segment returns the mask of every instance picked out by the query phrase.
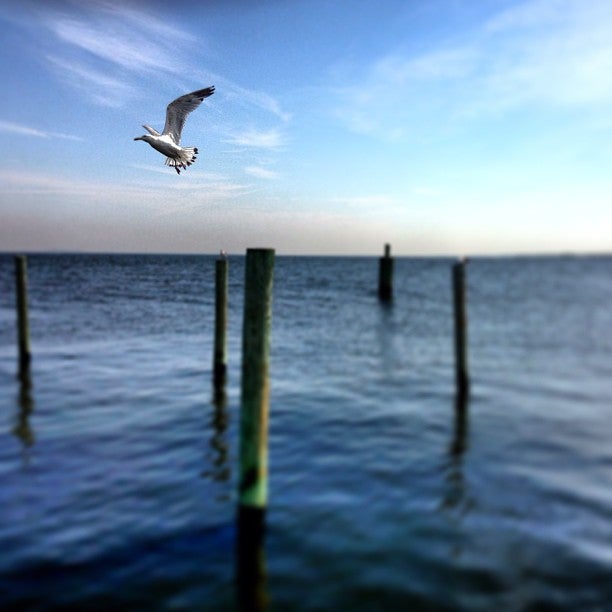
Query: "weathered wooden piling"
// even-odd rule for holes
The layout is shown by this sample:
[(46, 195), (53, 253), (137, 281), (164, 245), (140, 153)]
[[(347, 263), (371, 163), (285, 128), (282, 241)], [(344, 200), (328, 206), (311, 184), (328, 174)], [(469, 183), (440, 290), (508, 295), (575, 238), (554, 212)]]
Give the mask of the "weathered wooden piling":
[(265, 559), (263, 546), (267, 500), (269, 384), (269, 363), (274, 249), (248, 249), (246, 257), (242, 357), (241, 407), (240, 430), (239, 503), (237, 515), (237, 569), (236, 576), (241, 610), (267, 610)]
[(393, 260), (390, 254), (390, 250), (391, 248), (389, 244), (385, 244), (385, 249), (384, 256), (379, 259), (379, 280), (378, 291), (379, 299), (384, 302), (388, 302), (391, 301), (393, 293)]
[(25, 256), (15, 256), (16, 296), (18, 330), (18, 345), (19, 355), (18, 359), (19, 371), (19, 375), (22, 380), (28, 377), (31, 360), (30, 340), (28, 314), (27, 291), (27, 261)]
[(267, 504), (269, 381), (269, 363), (274, 249), (248, 249), (246, 255), (242, 357), (240, 440), (239, 501), (242, 510), (249, 514), (263, 512)]
[[(454, 313), (455, 362), (456, 380), (456, 390), (458, 397), (465, 398), (469, 392), (469, 377), (467, 343), (467, 319), (465, 297), (465, 266), (466, 260), (463, 258), (455, 263), (452, 268)], [(465, 402), (461, 402), (457, 405), (465, 406)]]
[(215, 390), (218, 390), (225, 385), (227, 372), (227, 341), (226, 337), (227, 327), (228, 299), (228, 261), (226, 258), (216, 259), (215, 276), (215, 328), (213, 358), (213, 378)]

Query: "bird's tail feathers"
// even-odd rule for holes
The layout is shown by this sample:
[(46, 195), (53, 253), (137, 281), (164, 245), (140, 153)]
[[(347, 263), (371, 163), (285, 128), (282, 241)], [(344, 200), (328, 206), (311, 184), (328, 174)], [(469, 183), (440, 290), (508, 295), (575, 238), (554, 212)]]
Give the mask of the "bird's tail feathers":
[(177, 157), (167, 157), (165, 163), (167, 166), (174, 167), (177, 173), (180, 174), (180, 168), (185, 169), (196, 161), (198, 150), (196, 147), (184, 147)]

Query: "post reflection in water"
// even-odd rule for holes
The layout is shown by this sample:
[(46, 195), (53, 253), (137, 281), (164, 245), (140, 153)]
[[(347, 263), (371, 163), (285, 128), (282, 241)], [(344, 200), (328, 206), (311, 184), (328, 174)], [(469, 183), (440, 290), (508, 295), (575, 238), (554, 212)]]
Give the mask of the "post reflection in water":
[(468, 393), (457, 393), (455, 397), (455, 410), (454, 433), (450, 451), (453, 457), (461, 457), (467, 448), (467, 440), (469, 427), (468, 404)]
[(13, 433), (22, 442), (24, 453), (34, 444), (35, 439), (35, 435), (30, 423), (30, 416), (34, 408), (34, 402), (32, 394), (32, 385), (29, 371), (20, 375), (20, 385), (18, 399), (19, 409)]
[(472, 506), (472, 502), (467, 496), (463, 465), (464, 456), (468, 448), (469, 420), (468, 395), (464, 393), (458, 393), (455, 398), (454, 422), (453, 435), (449, 448), (449, 461), (445, 476), (446, 488), (441, 504), (441, 510), (456, 511), (462, 516), (467, 513)]
[(227, 428), (229, 423), (227, 409), (227, 395), (224, 386), (215, 386), (212, 400), (213, 410), (209, 426), (212, 432), (209, 443), (212, 452), (212, 456), (209, 462), (211, 468), (203, 472), (202, 476), (210, 479), (216, 482), (228, 482), (231, 477), (231, 471), (229, 461), (229, 446), (226, 437)]
[(376, 331), (380, 356), (380, 363), (383, 375), (390, 377), (396, 369), (400, 359), (396, 346), (396, 341), (397, 335), (395, 314), (392, 301), (381, 301), (380, 303), (378, 323), (376, 327)]
[(239, 505), (236, 520), (236, 568), (235, 572), (236, 595), (239, 609), (243, 611), (263, 612), (269, 609), (269, 597), (267, 587), (267, 577), (264, 545), (265, 529), (265, 509)]

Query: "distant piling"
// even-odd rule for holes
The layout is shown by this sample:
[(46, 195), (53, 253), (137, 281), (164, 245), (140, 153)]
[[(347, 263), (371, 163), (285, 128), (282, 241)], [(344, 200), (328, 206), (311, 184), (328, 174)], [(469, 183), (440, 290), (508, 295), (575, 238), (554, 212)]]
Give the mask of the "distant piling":
[(25, 256), (15, 256), (16, 297), (18, 332), (18, 344), (19, 358), (18, 356), (19, 375), (22, 380), (27, 379), (29, 375), (31, 359), (28, 313), (27, 286), (27, 260)]
[(393, 292), (393, 260), (390, 253), (391, 249), (390, 244), (385, 244), (384, 251), (384, 256), (379, 259), (379, 280), (378, 291), (379, 299), (384, 302), (389, 302), (392, 300)]
[[(454, 264), (452, 270), (452, 278), (454, 309), (454, 321), (456, 383), (456, 390), (459, 398), (466, 398), (469, 392), (469, 376), (467, 342), (467, 325), (466, 302), (465, 279), (465, 270), (466, 260), (463, 258)], [(458, 406), (465, 406), (466, 402), (459, 402)]]
[(216, 260), (215, 273), (215, 330), (213, 356), (213, 380), (216, 393), (223, 388), (226, 382), (227, 370), (227, 341), (226, 336), (227, 332), (228, 294), (228, 261), (225, 257)]
[[(242, 357), (240, 440), (239, 502), (243, 514), (263, 513), (267, 504), (269, 381), (269, 361), (274, 253), (274, 249), (248, 249), (246, 255)], [(251, 518), (248, 523), (258, 523)]]

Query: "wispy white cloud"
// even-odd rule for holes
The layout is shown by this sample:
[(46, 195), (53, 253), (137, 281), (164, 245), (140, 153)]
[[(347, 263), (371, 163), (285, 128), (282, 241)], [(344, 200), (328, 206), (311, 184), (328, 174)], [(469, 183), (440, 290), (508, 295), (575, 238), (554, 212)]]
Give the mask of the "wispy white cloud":
[[(492, 33), (527, 28), (538, 27), (543, 23), (563, 22), (563, 13), (568, 5), (567, 0), (532, 0), (512, 5), (496, 14), (485, 23), (485, 30)], [(589, 0), (582, 0), (581, 4), (587, 4)]]
[[(226, 181), (231, 180), (227, 176), (217, 173), (205, 171), (197, 170), (197, 168), (189, 168), (189, 174), (184, 174), (183, 176), (197, 177), (200, 181)], [(176, 171), (172, 168), (164, 165), (144, 164), (130, 164), (130, 167), (139, 170), (144, 170), (148, 172), (165, 175), (176, 176)]]
[(0, 180), (2, 184), (1, 193), (37, 194), (70, 196), (70, 195), (105, 198), (120, 193), (132, 197), (137, 195), (144, 196), (154, 191), (150, 186), (142, 185), (125, 185), (102, 182), (87, 181), (68, 177), (49, 174), (32, 170), (0, 169)]
[(110, 203), (148, 202), (154, 210), (166, 211), (209, 203), (212, 204), (233, 199), (237, 199), (251, 192), (253, 186), (205, 172), (185, 174), (180, 177), (172, 177), (172, 182), (159, 180), (134, 180), (126, 182), (100, 181), (91, 181), (33, 171), (23, 170), (0, 169), (0, 194), (8, 195), (12, 194), (87, 198), (92, 201), (102, 201)]
[(231, 144), (238, 145), (244, 147), (271, 149), (278, 148), (284, 144), (284, 140), (280, 130), (276, 129), (262, 130), (250, 129), (239, 133), (235, 134), (225, 141)]
[(233, 103), (269, 113), (286, 124), (292, 116), (283, 109), (278, 99), (265, 92), (246, 88), (224, 76), (202, 68), (200, 60), (194, 58), (194, 48), (199, 54), (210, 45), (207, 41), (157, 15), (154, 9), (143, 10), (116, 1), (93, 0), (78, 6), (76, 2), (71, 11), (57, 10), (53, 4), (39, 6), (35, 12), (44, 28), (53, 34), (53, 51), (45, 53), (57, 76), (79, 90), (93, 102), (108, 106), (122, 106), (138, 92), (138, 79), (159, 78), (160, 71), (182, 83), (185, 75), (191, 75), (193, 79), (216, 84), (219, 92)]
[(407, 83), (421, 80), (444, 79), (462, 79), (472, 71), (474, 64), (479, 58), (478, 50), (471, 45), (455, 47), (439, 49), (422, 55), (407, 58), (402, 55), (389, 55), (376, 62), (372, 70), (381, 78), (395, 84), (402, 86)]
[(338, 196), (329, 198), (328, 203), (338, 205), (349, 209), (367, 211), (380, 211), (381, 208), (387, 209), (397, 207), (401, 205), (401, 201), (396, 197), (385, 194), (371, 194), (373, 195), (355, 196)]
[(176, 173), (174, 169), (164, 165), (138, 164), (130, 164), (130, 167), (139, 170), (143, 170), (149, 172), (157, 174), (168, 175), (175, 175)]
[(364, 75), (360, 69), (355, 77), (357, 83), (342, 87), (335, 86), (332, 93), (340, 102), (333, 112), (339, 120), (346, 124), (355, 132), (374, 135), (387, 140), (396, 140), (408, 134), (423, 124), (422, 118), (432, 113), (437, 113), (444, 104), (456, 104), (456, 96), (447, 94), (449, 89), (460, 88), (471, 77), (479, 57), (479, 50), (471, 44), (462, 46), (438, 49), (416, 56), (397, 50), (380, 58), (367, 67)]
[(42, 138), (57, 138), (78, 141), (83, 141), (84, 139), (78, 136), (56, 132), (45, 131), (16, 123), (0, 120), (0, 132), (11, 133)]
[(116, 107), (121, 107), (129, 100), (134, 98), (138, 91), (136, 87), (121, 79), (110, 76), (106, 73), (82, 64), (76, 61), (71, 61), (48, 55), (47, 59), (60, 78), (71, 85), (92, 101), (103, 106)]
[(74, 11), (69, 15), (62, 11), (42, 11), (43, 24), (60, 40), (69, 45), (130, 72), (157, 72), (161, 71), (180, 72), (183, 67), (181, 58), (191, 44), (195, 43), (195, 37), (185, 30), (173, 27), (164, 20), (155, 16), (152, 12), (139, 11), (120, 3), (94, 1), (81, 6), (81, 11)]
[(95, 0), (89, 4), (95, 5), (100, 14), (105, 14), (123, 23), (130, 24), (130, 28), (135, 27), (144, 32), (151, 38), (160, 37), (164, 40), (170, 41), (179, 39), (184, 43), (196, 43), (201, 44), (200, 40), (190, 33), (169, 23), (167, 19), (163, 19), (156, 16), (149, 11), (137, 10), (123, 3), (112, 2), (108, 0)]
[(272, 96), (264, 92), (245, 88), (221, 76), (217, 76), (215, 79), (224, 90), (229, 98), (238, 103), (257, 107), (276, 116), (284, 122), (290, 121), (292, 115), (282, 109), (280, 102)]
[(39, 24), (53, 35), (46, 43), (48, 51), (43, 54), (56, 76), (74, 88), (94, 103), (112, 107), (123, 106), (136, 96), (143, 79), (164, 73), (178, 77), (189, 72), (189, 52), (195, 41), (195, 37), (186, 31), (175, 28), (150, 12), (141, 11), (113, 2), (94, 1), (79, 6), (75, 5), (70, 12), (57, 9), (51, 4), (38, 7), (34, 14), (38, 16)]
[(245, 173), (246, 173), (257, 178), (260, 178), (268, 180), (274, 180), (278, 179), (280, 175), (276, 172), (260, 166), (248, 166), (244, 168)]
[(612, 4), (591, 0), (532, 0), (518, 4), (476, 25), (463, 36), (455, 36), (452, 42), (444, 41), (421, 54), (397, 48), (363, 68), (354, 67), (352, 73), (344, 75), (346, 86), (333, 89), (338, 102), (335, 115), (353, 130), (389, 139), (421, 133), (452, 121), (461, 121), (474, 116), (492, 116), (528, 106), (557, 109), (580, 106), (609, 104), (612, 100)]
[(528, 104), (539, 104), (554, 108), (599, 104), (612, 102), (612, 4), (589, 0), (537, 0), (523, 3), (492, 18), (485, 26), (486, 40), (496, 51), (488, 70), (483, 70), (482, 83), (485, 103), (502, 110)]

